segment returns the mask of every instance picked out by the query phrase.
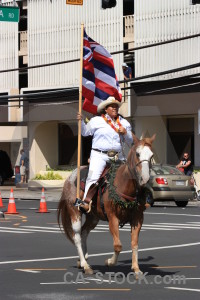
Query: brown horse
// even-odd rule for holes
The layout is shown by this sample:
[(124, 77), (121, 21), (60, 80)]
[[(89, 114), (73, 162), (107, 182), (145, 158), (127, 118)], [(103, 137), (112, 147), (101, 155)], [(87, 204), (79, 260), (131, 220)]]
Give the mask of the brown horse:
[[(130, 149), (126, 163), (120, 165), (113, 176), (113, 186), (115, 191), (113, 195), (109, 193), (109, 186), (103, 195), (103, 203), (104, 209), (102, 209), (102, 204), (99, 195), (96, 194), (96, 199), (93, 199), (93, 204), (91, 212), (87, 214), (85, 222), (82, 227), (81, 222), (82, 214), (74, 204), (76, 197), (76, 187), (75, 183), (77, 175), (77, 171), (76, 169), (65, 182), (58, 208), (58, 218), (59, 226), (61, 222), (65, 232), (65, 233), (69, 240), (76, 246), (80, 260), (78, 262), (78, 266), (84, 269), (86, 274), (92, 274), (93, 271), (87, 262), (88, 255), (87, 250), (87, 238), (90, 231), (94, 229), (100, 220), (108, 221), (110, 231), (113, 237), (114, 251), (113, 256), (105, 261), (106, 266), (114, 266), (117, 262), (118, 256), (122, 249), (122, 246), (119, 237), (119, 224), (130, 223), (131, 227), (132, 266), (132, 270), (137, 274), (135, 275), (142, 273), (139, 268), (138, 263), (138, 242), (139, 234), (143, 221), (143, 213), (145, 209), (145, 203), (141, 196), (142, 187), (149, 179), (149, 163), (153, 154), (151, 148), (152, 143), (155, 138), (155, 135), (150, 138), (139, 139), (133, 135), (134, 141), (134, 146)], [(137, 208), (132, 204), (137, 202)], [(118, 202), (115, 202), (114, 198), (117, 198)], [(136, 197), (136, 193), (140, 195)]]

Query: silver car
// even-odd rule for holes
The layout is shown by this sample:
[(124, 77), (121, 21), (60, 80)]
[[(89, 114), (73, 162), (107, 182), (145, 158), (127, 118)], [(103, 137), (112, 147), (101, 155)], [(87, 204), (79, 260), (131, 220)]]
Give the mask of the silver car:
[(185, 207), (188, 203), (189, 199), (194, 199), (195, 195), (195, 191), (194, 184), (193, 180), (191, 180), (191, 176), (186, 176), (179, 170), (175, 166), (169, 165), (165, 165), (159, 164), (161, 165), (152, 165), (150, 173), (150, 178), (148, 182), (145, 186), (145, 197), (147, 202), (153, 206), (154, 202), (157, 201), (167, 200), (171, 200), (175, 201), (176, 205), (179, 207)]

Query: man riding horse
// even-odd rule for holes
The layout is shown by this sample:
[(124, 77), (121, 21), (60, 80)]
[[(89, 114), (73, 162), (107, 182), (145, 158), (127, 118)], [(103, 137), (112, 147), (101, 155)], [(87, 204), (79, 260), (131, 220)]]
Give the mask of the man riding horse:
[[(79, 256), (78, 267), (82, 267), (86, 274), (92, 274), (93, 270), (88, 263), (87, 239), (89, 234), (97, 225), (100, 220), (109, 222), (109, 229), (113, 237), (114, 254), (109, 258), (104, 262), (108, 266), (114, 266), (117, 262), (122, 246), (119, 235), (119, 225), (129, 223), (131, 228), (132, 269), (138, 277), (141, 272), (138, 263), (138, 247), (139, 233), (142, 227), (145, 207), (145, 201), (138, 191), (142, 191), (142, 188), (149, 179), (150, 173), (149, 167), (151, 158), (153, 154), (152, 149), (152, 144), (155, 138), (155, 135), (149, 138), (138, 139), (135, 135), (131, 133), (131, 126), (125, 119), (118, 115), (118, 109), (121, 104), (112, 97), (98, 105), (98, 113), (102, 114), (93, 118), (87, 125), (82, 121), (82, 132), (84, 136), (93, 135), (92, 152), (91, 150), (89, 173), (86, 184), (84, 200), (76, 199), (77, 191), (77, 169), (66, 179), (60, 201), (58, 205), (58, 222), (64, 230), (67, 237), (76, 247)], [(115, 160), (116, 155), (123, 161), (122, 143), (125, 142), (130, 145), (134, 140), (134, 145), (130, 149), (127, 158), (122, 164), (118, 165), (112, 162), (108, 180), (109, 182), (103, 193), (97, 193), (95, 185), (95, 192), (91, 198), (95, 199), (91, 207), (91, 200), (87, 200), (90, 191), (98, 180), (108, 161), (111, 153)], [(86, 213), (85, 221), (82, 225), (82, 208), (86, 212), (91, 209), (91, 213)], [(82, 115), (78, 114), (78, 119), (82, 119)]]
[(83, 198), (83, 201), (76, 201), (75, 205), (80, 206), (82, 211), (89, 212), (91, 208), (92, 201), (90, 197), (87, 197), (90, 187), (96, 184), (106, 166), (106, 164), (109, 160), (111, 156), (116, 156), (117, 154), (119, 160), (124, 160), (125, 158), (123, 154), (123, 143), (126, 142), (130, 147), (133, 142), (133, 139), (131, 130), (131, 126), (128, 121), (118, 114), (119, 108), (122, 104), (113, 97), (109, 97), (108, 99), (102, 102), (98, 106), (97, 111), (99, 115), (92, 118), (86, 125), (81, 116), (78, 112), (77, 119), (82, 120), (81, 124), (81, 130), (83, 136), (93, 136), (92, 144), (92, 148), (90, 158), (90, 162), (88, 176), (86, 182), (85, 190)]

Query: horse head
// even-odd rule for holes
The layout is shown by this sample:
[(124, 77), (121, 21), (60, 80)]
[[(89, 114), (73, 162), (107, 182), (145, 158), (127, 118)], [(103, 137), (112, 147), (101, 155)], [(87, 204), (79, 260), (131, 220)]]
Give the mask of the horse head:
[(149, 168), (150, 164), (150, 161), (153, 155), (152, 148), (152, 144), (155, 139), (155, 134), (150, 138), (144, 138), (140, 140), (133, 134), (134, 145), (129, 153), (127, 161), (128, 164), (130, 169), (131, 169), (133, 174), (135, 174), (137, 182), (141, 186), (145, 185), (148, 181), (150, 176), (150, 172)]

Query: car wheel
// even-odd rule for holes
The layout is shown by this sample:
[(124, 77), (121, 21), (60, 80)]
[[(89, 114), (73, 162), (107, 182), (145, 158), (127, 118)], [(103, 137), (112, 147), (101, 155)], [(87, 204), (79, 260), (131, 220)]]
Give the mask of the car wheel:
[(175, 201), (176, 205), (179, 207), (186, 207), (188, 203), (188, 201)]
[(150, 204), (151, 208), (152, 206), (153, 208), (154, 202), (151, 192), (149, 190), (145, 190), (145, 194), (144, 192), (145, 198), (145, 202), (149, 204)]

